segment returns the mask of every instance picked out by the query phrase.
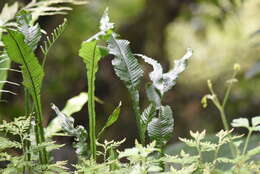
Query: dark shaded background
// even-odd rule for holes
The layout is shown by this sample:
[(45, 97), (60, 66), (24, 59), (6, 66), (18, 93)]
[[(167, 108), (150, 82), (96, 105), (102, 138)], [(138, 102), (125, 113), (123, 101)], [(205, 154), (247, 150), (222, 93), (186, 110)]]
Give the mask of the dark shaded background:
[[(118, 33), (125, 39), (130, 40), (133, 53), (143, 53), (160, 61), (163, 65), (165, 71), (172, 67), (174, 59), (181, 57), (187, 47), (194, 48), (194, 57), (190, 62), (188, 69), (180, 78), (175, 87), (167, 93), (164, 102), (173, 108), (175, 122), (174, 135), (171, 143), (176, 142), (179, 136), (187, 136), (190, 130), (201, 130), (206, 129), (210, 134), (222, 129), (221, 119), (216, 109), (210, 103), (207, 109), (202, 108), (200, 102), (202, 96), (208, 93), (206, 79), (212, 79), (217, 90), (222, 98), (226, 86), (225, 81), (231, 77), (233, 64), (237, 62), (241, 64), (242, 69), (238, 77), (240, 81), (235, 86), (230, 98), (227, 110), (229, 121), (236, 117), (252, 117), (258, 115), (260, 111), (259, 107), (260, 101), (259, 76), (255, 75), (246, 79), (246, 74), (251, 71), (253, 66), (259, 60), (259, 34), (252, 35), (260, 29), (259, 20), (253, 20), (259, 16), (260, 3), (256, 0), (241, 1), (229, 0), (147, 0), (90, 0), (88, 4), (78, 7), (65, 16), (41, 17), (39, 23), (49, 34), (58, 24), (62, 23), (64, 17), (68, 18), (69, 24), (63, 36), (52, 49), (47, 61), (44, 84), (42, 92), (45, 120), (45, 126), (55, 116), (49, 105), (53, 102), (62, 109), (68, 99), (86, 90), (87, 83), (84, 65), (79, 57), (78, 52), (81, 42), (89, 37), (97, 31), (100, 17), (107, 5), (110, 9), (111, 20), (115, 22)], [(122, 101), (122, 112), (117, 123), (107, 130), (105, 137), (109, 140), (113, 139), (117, 140), (127, 137), (124, 147), (131, 147), (137, 137), (137, 130), (129, 96), (123, 84), (116, 76), (111, 65), (111, 57), (107, 57), (101, 61), (96, 83), (96, 96), (103, 100), (105, 104), (97, 104), (97, 127), (101, 128), (109, 114), (118, 103)], [(18, 96), (6, 95), (2, 97), (9, 102), (0, 104), (0, 118), (9, 120), (17, 116), (23, 115), (23, 93), (22, 88), (5, 85), (6, 88), (10, 88), (18, 94)], [(87, 106), (80, 112), (74, 115), (77, 123), (87, 127), (88, 123)], [(21, 75), (13, 73), (9, 73), (9, 80), (21, 83)], [(142, 109), (148, 105), (145, 96), (143, 82), (142, 86), (141, 101)], [(145, 74), (144, 82), (148, 82), (148, 73), (152, 69), (144, 64)], [(61, 142), (67, 142), (73, 139), (57, 138)], [(1, 0), (0, 6), (7, 2), (11, 4), (11, 0)], [(39, 49), (37, 54), (42, 57)], [(27, 2), (20, 0), (21, 4)]]

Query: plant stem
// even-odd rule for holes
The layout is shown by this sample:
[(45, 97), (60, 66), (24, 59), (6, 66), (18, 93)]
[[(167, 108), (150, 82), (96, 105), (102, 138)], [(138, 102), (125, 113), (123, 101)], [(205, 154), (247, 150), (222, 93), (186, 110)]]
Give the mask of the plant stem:
[[(92, 79), (88, 79), (88, 106), (89, 124), (89, 129), (90, 135), (89, 133), (90, 139), (90, 144), (91, 156), (95, 161), (96, 159), (96, 121), (95, 104), (95, 84), (93, 79), (94, 77), (94, 67), (91, 67), (92, 71), (90, 77), (87, 77)], [(93, 59), (95, 59), (96, 55), (95, 57), (96, 51), (96, 46), (97, 46), (96, 44), (93, 53)], [(91, 66), (94, 66), (94, 62), (93, 65)]]
[(132, 93), (130, 90), (130, 92), (132, 99), (133, 104), (133, 108), (135, 115), (138, 131), (139, 135), (139, 139), (140, 139), (142, 145), (145, 145), (145, 133), (141, 126), (141, 121), (140, 123), (141, 117), (140, 111), (139, 100), (139, 92), (136, 90), (135, 89)]
[(249, 140), (251, 136), (253, 131), (251, 130), (253, 129), (249, 129), (249, 130), (246, 140), (243, 150), (242, 155), (244, 155), (247, 149), (249, 142)]
[[(30, 96), (28, 91), (25, 87), (24, 91), (25, 99), (25, 115), (28, 116), (30, 115), (31, 108), (30, 107)], [(31, 145), (30, 141), (26, 140), (25, 141), (25, 147), (27, 155), (26, 153), (26, 160), (29, 161), (31, 160), (31, 154), (29, 153), (27, 153), (29, 150)], [(28, 171), (31, 172), (31, 168), (29, 166)], [(28, 131), (30, 131), (31, 127), (31, 123), (30, 126), (30, 127)], [(25, 174), (25, 170), (24, 168), (24, 172)], [(40, 158), (41, 160), (41, 157)]]

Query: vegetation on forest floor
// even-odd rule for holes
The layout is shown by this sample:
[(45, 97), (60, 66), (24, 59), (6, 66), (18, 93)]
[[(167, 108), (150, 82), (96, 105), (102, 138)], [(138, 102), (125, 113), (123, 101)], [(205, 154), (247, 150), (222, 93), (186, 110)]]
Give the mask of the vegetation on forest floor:
[[(245, 118), (234, 119), (230, 124), (227, 120), (226, 108), (232, 87), (237, 80), (236, 76), (240, 69), (238, 64), (234, 64), (234, 72), (228, 84), (223, 101), (214, 90), (212, 82), (208, 80), (208, 85), (210, 93), (202, 98), (202, 105), (206, 108), (208, 100), (212, 101), (220, 113), (224, 129), (215, 134), (213, 139), (208, 138), (205, 131), (190, 131), (191, 139), (185, 138), (178, 138), (183, 144), (183, 149), (171, 156), (167, 144), (174, 134), (174, 121), (173, 112), (170, 106), (164, 104), (162, 100), (166, 92), (174, 87), (181, 73), (185, 71), (189, 60), (192, 56), (192, 51), (189, 47), (183, 57), (175, 61), (174, 67), (165, 73), (161, 64), (154, 59), (142, 54), (136, 54), (131, 51), (129, 41), (121, 39), (114, 29), (114, 23), (110, 22), (107, 8), (101, 18), (98, 32), (84, 41), (79, 51), (79, 55), (86, 66), (87, 82), (88, 91), (72, 98), (68, 102), (62, 111), (54, 104), (50, 106), (56, 114), (56, 118), (45, 128), (43, 124), (43, 115), (41, 98), (44, 73), (44, 68), (49, 51), (57, 39), (61, 36), (67, 25), (67, 20), (56, 28), (51, 35), (46, 37), (46, 41), (40, 46), (42, 34), (46, 34), (37, 22), (39, 16), (44, 16), (64, 13), (71, 8), (52, 6), (61, 3), (84, 4), (83, 0), (50, 0), (38, 2), (34, 0), (20, 10), (15, 2), (12, 6), (5, 5), (0, 16), (1, 22), (1, 35), (0, 78), (0, 93), (14, 93), (8, 90), (3, 90), (3, 85), (7, 83), (17, 85), (17, 83), (7, 81), (7, 73), (10, 69), (10, 61), (19, 64), (21, 70), (12, 70), (22, 74), (24, 92), (25, 116), (16, 117), (12, 123), (4, 121), (0, 126), (0, 162), (7, 163), (0, 171), (4, 174), (39, 173), (52, 174), (61, 173), (90, 174), (109, 173), (114, 174), (119, 173), (143, 174), (150, 173), (173, 174), (207, 174), (211, 173), (238, 174), (256, 174), (260, 172), (260, 165), (259, 161), (260, 147), (256, 138), (252, 134), (260, 131), (260, 116), (256, 116), (249, 120)], [(100, 62), (109, 55), (113, 56), (112, 65), (115, 73), (124, 84), (131, 96), (132, 104), (138, 130), (138, 138), (134, 147), (118, 150), (120, 146), (126, 140), (116, 141), (107, 141), (104, 137), (107, 128), (111, 126), (118, 120), (123, 103), (119, 102), (112, 113), (108, 116), (107, 121), (101, 129), (97, 131), (96, 122), (96, 111), (95, 102), (101, 102), (95, 95), (95, 82)], [(74, 137), (73, 147), (78, 156), (78, 162), (75, 166), (75, 171), (69, 171), (65, 166), (67, 161), (53, 161), (52, 151), (65, 145), (56, 144), (52, 139), (56, 136), (67, 136)], [(147, 108), (140, 107), (140, 87), (144, 74), (140, 61), (149, 65), (154, 69), (149, 74), (149, 81), (145, 86), (148, 102)], [(88, 106), (88, 115), (89, 125), (87, 129), (80, 125), (76, 126), (72, 115), (80, 111), (86, 102)], [(234, 128), (245, 127), (248, 131), (247, 137), (234, 134)], [(35, 51), (38, 46), (41, 48), (43, 58), (41, 62), (36, 56)], [(6, 17), (6, 11), (12, 12)], [(251, 143), (253, 138), (256, 143)], [(223, 155), (223, 151), (229, 151)], [(14, 154), (13, 150), (19, 152)], [(225, 168), (221, 166), (225, 164)]]

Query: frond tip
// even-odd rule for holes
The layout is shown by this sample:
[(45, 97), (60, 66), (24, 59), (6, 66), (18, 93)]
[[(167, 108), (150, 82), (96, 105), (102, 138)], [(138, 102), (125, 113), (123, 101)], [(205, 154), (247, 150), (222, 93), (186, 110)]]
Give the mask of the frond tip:
[(62, 24), (61, 24), (53, 30), (53, 33), (52, 31), (50, 38), (48, 35), (46, 41), (44, 41), (44, 44), (40, 46), (42, 53), (46, 56), (48, 53), (50, 49), (56, 41), (61, 35), (64, 31), (67, 25), (67, 19), (65, 18)]

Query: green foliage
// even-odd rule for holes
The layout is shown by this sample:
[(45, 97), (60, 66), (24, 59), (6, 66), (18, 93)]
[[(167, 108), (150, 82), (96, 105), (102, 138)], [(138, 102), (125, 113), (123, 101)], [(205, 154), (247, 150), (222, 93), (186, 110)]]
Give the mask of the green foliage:
[[(32, 15), (32, 21), (34, 22), (41, 16), (49, 16), (62, 14), (63, 15), (68, 13), (66, 12), (72, 10), (72, 8), (59, 4), (64, 4), (81, 5), (86, 4), (86, 1), (82, 0), (49, 0), (43, 1), (31, 0), (31, 2), (26, 5), (23, 9), (30, 12)], [(58, 6), (59, 5), (61, 6)]]
[(179, 60), (175, 60), (175, 65), (173, 69), (166, 73), (163, 73), (163, 70), (161, 65), (155, 60), (144, 55), (138, 54), (137, 55), (144, 59), (145, 62), (153, 66), (153, 70), (149, 75), (149, 76), (153, 83), (152, 82), (153, 85), (160, 93), (162, 95), (170, 89), (176, 84), (176, 79), (178, 78), (179, 74), (183, 72), (185, 69), (187, 65), (187, 61), (191, 58), (192, 54), (192, 50), (191, 49), (187, 49), (187, 53)]
[[(235, 78), (241, 66), (235, 64), (233, 75), (229, 82), (222, 102), (218, 97), (213, 88), (212, 82), (208, 81), (209, 93), (202, 100), (203, 106), (207, 106), (207, 99), (211, 100), (220, 112), (225, 130), (220, 131), (211, 139), (207, 139), (206, 131), (198, 132), (190, 132), (191, 138), (178, 138), (189, 150), (183, 149), (174, 156), (166, 153), (164, 147), (173, 135), (174, 120), (171, 106), (161, 104), (165, 93), (175, 86), (177, 78), (186, 69), (187, 63), (193, 52), (189, 49), (181, 59), (175, 61), (175, 65), (169, 72), (164, 73), (161, 65), (155, 60), (144, 55), (131, 53), (130, 42), (122, 39), (118, 39), (118, 35), (113, 31), (114, 24), (109, 21), (107, 8), (100, 21), (100, 31), (82, 43), (79, 54), (86, 66), (88, 82), (88, 93), (83, 93), (67, 101), (66, 105), (62, 111), (52, 103), (51, 107), (57, 115), (44, 132), (42, 124), (41, 88), (44, 74), (43, 67), (34, 54), (41, 37), (41, 28), (35, 23), (39, 16), (46, 15), (62, 14), (71, 8), (55, 6), (61, 3), (83, 4), (82, 0), (56, 0), (38, 1), (34, 0), (25, 7), (30, 12), (20, 11), (17, 15), (17, 20), (13, 26), (7, 23), (13, 18), (13, 14), (6, 18), (3, 29), (7, 32), (3, 37), (4, 51), (0, 60), (0, 66), (7, 70), (10, 63), (4, 65), (9, 59), (21, 65), (24, 86), (30, 97), (25, 97), (27, 107), (31, 113), (24, 117), (19, 117), (8, 124), (5, 120), (0, 126), (0, 149), (0, 162), (7, 162), (6, 168), (0, 169), (2, 174), (39, 173), (44, 174), (69, 173), (63, 161), (53, 162), (47, 159), (47, 155), (53, 150), (63, 147), (50, 140), (56, 135), (71, 136), (75, 138), (73, 145), (78, 156), (78, 162), (75, 166), (75, 174), (90, 173), (101, 174), (121, 174), (125, 173), (138, 174), (156, 173), (161, 174), (216, 174), (220, 173), (227, 174), (250, 174), (259, 173), (259, 161), (257, 161), (260, 150), (259, 146), (254, 147), (250, 146), (253, 133), (260, 130), (260, 116), (253, 117), (251, 123), (245, 118), (239, 118), (232, 121), (231, 126), (247, 128), (248, 132), (247, 136), (244, 140), (241, 135), (234, 135), (230, 129), (225, 112), (225, 108), (229, 97), (232, 85), (237, 81)], [(100, 60), (109, 53), (114, 56), (112, 62), (116, 75), (123, 81), (131, 96), (139, 132), (141, 144), (136, 141), (134, 147), (118, 150), (120, 146), (125, 140), (119, 141), (105, 141), (101, 144), (100, 136), (112, 125), (118, 120), (121, 110), (121, 102), (114, 110), (101, 130), (96, 135), (95, 90), (95, 80)], [(143, 71), (136, 56), (141, 57), (144, 61), (152, 66), (153, 70), (149, 75), (151, 82), (146, 83), (146, 92), (149, 104), (141, 114), (139, 92)], [(44, 63), (50, 48), (60, 36), (67, 24), (65, 19), (63, 24), (57, 27), (41, 48), (44, 55)], [(86, 102), (88, 102), (89, 130), (80, 125), (76, 127), (72, 114), (80, 111)], [(5, 6), (4, 12), (9, 9), (15, 14), (18, 9), (15, 5), (11, 7)], [(6, 83), (6, 72), (0, 74), (0, 84)], [(232, 156), (225, 152), (227, 144), (233, 152)], [(13, 153), (10, 149), (19, 151), (19, 154)], [(148, 134), (150, 143), (145, 139)], [(32, 107), (30, 102), (31, 97), (33, 101)], [(8, 25), (13, 27), (6, 29)], [(103, 159), (100, 163), (97, 159)], [(3, 91), (1, 85), (0, 92)]]
[(121, 108), (120, 109), (121, 105), (121, 101), (119, 104), (115, 109), (112, 114), (108, 117), (107, 121), (104, 126), (100, 131), (98, 135), (98, 139), (100, 137), (105, 130), (105, 129), (109, 127), (116, 122), (120, 114)]
[(40, 47), (42, 52), (44, 56), (43, 63), (42, 63), (44, 68), (45, 62), (46, 64), (46, 59), (49, 52), (49, 51), (54, 44), (61, 36), (67, 26), (67, 19), (65, 18), (63, 23), (61, 24), (53, 30), (53, 33), (52, 31), (50, 38), (48, 35), (45, 42), (44, 40), (44, 42), (43, 46), (41, 45)]
[(106, 39), (110, 37), (111, 31), (112, 27), (113, 29), (113, 24), (109, 22), (108, 14), (106, 9), (100, 21), (100, 29), (101, 31), (89, 39), (83, 42), (79, 51), (79, 55), (83, 58), (83, 61), (86, 65), (87, 74), (88, 82), (88, 106), (89, 120), (90, 148), (92, 157), (95, 161), (96, 157), (96, 123), (95, 102), (95, 75), (98, 70), (98, 63), (103, 56), (106, 56), (106, 51), (104, 51), (103, 47), (98, 46), (98, 41), (102, 40), (106, 41)]
[(168, 106), (161, 106), (159, 110), (159, 112), (158, 117), (154, 117), (148, 124), (148, 134), (151, 140), (156, 141), (159, 145), (161, 148), (167, 143), (172, 136), (173, 131), (173, 127), (174, 123), (172, 111), (170, 107)]
[(52, 109), (56, 112), (57, 118), (60, 122), (60, 125), (66, 136), (74, 136), (76, 141), (77, 142), (73, 145), (76, 150), (76, 153), (80, 156), (84, 156), (88, 155), (87, 143), (86, 142), (88, 135), (86, 131), (83, 126), (80, 126), (74, 127), (74, 118), (66, 115), (59, 110), (54, 104), (51, 105)]
[[(69, 117), (73, 114), (79, 112), (86, 103), (88, 99), (88, 97), (87, 93), (82, 92), (77, 96), (73, 97), (67, 101), (65, 106), (61, 112), (65, 114), (65, 115)], [(46, 138), (50, 138), (56, 135), (63, 135), (59, 133), (62, 129), (62, 118), (64, 117), (55, 117), (48, 125), (46, 129), (45, 134)]]
[[(30, 47), (25, 43), (25, 38), (23, 34), (17, 31), (7, 29), (8, 33), (8, 34), (3, 36), (3, 40), (6, 47), (7, 52), (11, 60), (19, 64), (21, 64), (21, 68), (23, 77), (23, 84), (24, 86), (28, 91), (33, 99), (34, 105), (35, 105), (36, 115), (36, 125), (37, 123), (36, 132), (36, 140), (37, 144), (43, 143), (45, 138), (44, 137), (44, 131), (42, 125), (42, 112), (41, 105), (40, 94), (44, 73), (42, 68)], [(43, 154), (42, 161), (43, 163), (47, 163), (47, 156), (46, 152), (42, 152)]]
[(108, 45), (109, 53), (115, 56), (115, 57), (112, 61), (116, 75), (123, 81), (128, 89), (130, 94), (131, 94), (133, 104), (133, 108), (137, 122), (138, 127), (139, 131), (140, 140), (141, 140), (143, 144), (145, 140), (144, 133), (142, 130), (140, 121), (141, 113), (139, 103), (139, 86), (141, 78), (143, 75), (143, 71), (137, 60), (134, 56), (130, 49), (129, 45), (129, 41), (117, 39), (114, 33), (114, 36), (113, 34), (108, 42)]
[[(33, 138), (30, 133), (33, 128), (32, 123), (32, 117), (18, 117), (12, 122), (7, 123), (5, 120), (0, 126), (0, 132), (6, 135), (10, 134), (17, 137), (17, 139), (9, 139), (4, 137), (0, 137), (1, 142), (0, 145), (0, 161), (9, 162), (5, 168), (0, 169), (0, 172), (4, 174), (19, 174), (24, 172), (35, 173), (44, 173), (49, 174), (64, 173), (64, 174), (69, 172), (66, 172), (65, 162), (61, 161), (56, 163), (43, 165), (39, 162), (38, 156), (35, 155), (35, 153), (40, 151), (43, 149), (47, 149), (47, 151), (51, 151), (57, 149), (61, 147), (61, 145), (55, 145), (54, 142), (47, 142), (37, 145), (32, 143), (32, 144), (28, 150), (25, 145), (27, 140), (33, 142)], [(10, 152), (4, 152), (11, 148), (19, 149), (23, 152), (20, 154), (14, 154)], [(28, 154), (30, 154), (30, 159), (27, 158)]]

